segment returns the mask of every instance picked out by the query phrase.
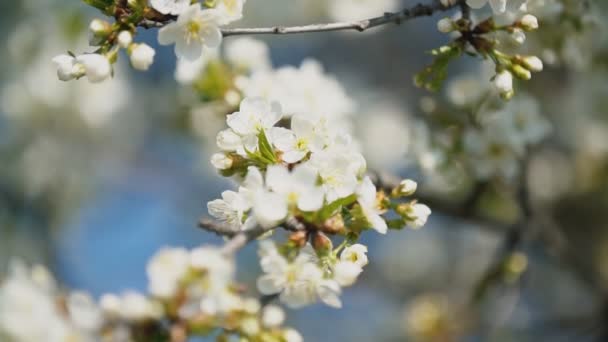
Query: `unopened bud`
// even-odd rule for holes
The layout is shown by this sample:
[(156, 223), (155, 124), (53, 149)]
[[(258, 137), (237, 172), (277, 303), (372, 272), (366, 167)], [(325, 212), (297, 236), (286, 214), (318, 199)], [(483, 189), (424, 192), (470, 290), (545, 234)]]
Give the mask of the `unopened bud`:
[(543, 63), (541, 59), (535, 56), (528, 56), (523, 58), (522, 63), (524, 67), (533, 72), (539, 72), (543, 70)]
[(321, 232), (317, 232), (313, 234), (312, 242), (313, 248), (314, 248), (318, 255), (322, 256), (327, 254), (332, 251), (333, 247), (332, 241), (325, 234)]
[(308, 235), (306, 231), (298, 231), (293, 233), (289, 235), (289, 240), (293, 243), (298, 247), (304, 247), (306, 244), (308, 237)]
[(514, 29), (512, 33), (511, 34), (511, 39), (520, 45), (524, 43), (526, 39), (526, 35), (523, 30), (519, 29)]
[(336, 234), (340, 233), (344, 231), (345, 227), (344, 221), (342, 215), (336, 215), (326, 220), (323, 224), (323, 231), (330, 234)]
[(437, 27), (440, 32), (444, 33), (448, 33), (454, 31), (455, 27), (454, 22), (451, 18), (444, 18), (440, 20), (439, 20), (437, 24)]
[(112, 33), (111, 24), (105, 21), (99, 19), (95, 19), (90, 22), (89, 28), (89, 41), (90, 45), (95, 46), (101, 45), (108, 37)]
[(211, 158), (211, 162), (214, 167), (219, 170), (226, 170), (231, 168), (233, 164), (233, 160), (230, 156), (223, 153), (214, 153)]
[(531, 74), (530, 70), (529, 70), (524, 67), (520, 65), (513, 65), (511, 69), (511, 70), (516, 77), (523, 80), (530, 80), (531, 78)]
[(503, 70), (496, 75), (493, 82), (495, 87), (499, 91), (501, 95), (504, 94), (508, 93), (513, 92), (513, 76), (510, 71), (504, 70)]
[(133, 41), (133, 37), (131, 32), (127, 31), (122, 31), (118, 34), (117, 39), (118, 45), (122, 48), (127, 49), (132, 42)]
[(538, 20), (535, 16), (530, 14), (527, 14), (523, 16), (519, 22), (520, 26), (525, 30), (531, 31), (534, 30), (538, 29), (539, 25)]
[(414, 181), (410, 179), (406, 179), (401, 182), (399, 186), (394, 189), (392, 194), (394, 198), (395, 197), (409, 196), (413, 194), (414, 194), (417, 189), (417, 183)]

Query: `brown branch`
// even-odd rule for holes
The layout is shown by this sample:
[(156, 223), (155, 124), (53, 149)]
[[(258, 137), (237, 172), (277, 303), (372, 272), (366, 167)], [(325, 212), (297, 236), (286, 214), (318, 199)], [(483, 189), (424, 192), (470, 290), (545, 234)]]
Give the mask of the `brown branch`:
[(281, 226), (290, 231), (296, 231), (303, 230), (307, 227), (294, 217), (288, 217), (282, 225), (268, 228), (260, 226), (259, 225), (251, 229), (245, 230), (238, 230), (231, 226), (224, 223), (218, 222), (205, 218), (199, 220), (198, 226), (205, 230), (224, 237), (230, 238), (222, 248), (222, 252), (227, 255), (233, 254), (250, 242), (271, 231)]
[[(382, 16), (361, 20), (349, 22), (342, 22), (313, 24), (298, 26), (278, 26), (254, 28), (231, 28), (221, 30), (224, 37), (240, 35), (248, 35), (267, 34), (278, 35), (320, 32), (339, 31), (347, 31), (352, 30), (362, 32), (375, 27), (390, 24), (394, 24), (398, 25), (405, 21), (424, 16), (430, 16), (439, 11), (447, 11), (457, 6), (457, 3), (443, 6), (439, 0), (434, 0), (429, 4), (418, 4), (414, 6), (395, 13), (386, 13)], [(144, 19), (138, 25), (145, 28), (162, 27), (172, 20), (168, 17), (167, 20), (157, 21), (149, 19)]]

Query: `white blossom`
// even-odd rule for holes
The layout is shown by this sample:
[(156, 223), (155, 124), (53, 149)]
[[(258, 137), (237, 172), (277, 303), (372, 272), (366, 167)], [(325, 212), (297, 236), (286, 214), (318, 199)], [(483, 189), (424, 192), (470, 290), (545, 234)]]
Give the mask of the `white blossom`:
[(219, 17), (217, 12), (212, 9), (201, 9), (200, 3), (196, 3), (181, 12), (177, 20), (165, 26), (159, 30), (158, 40), (161, 45), (166, 45), (175, 44), (175, 53), (180, 58), (184, 58), (191, 61), (198, 59), (202, 55), (204, 47), (214, 48), (219, 46), (222, 40), (222, 34), (218, 27), (219, 23)]
[(273, 144), (282, 152), (282, 159), (288, 163), (294, 163), (299, 161), (303, 158), (310, 152), (317, 152), (323, 149), (326, 143), (326, 136), (325, 131), (310, 119), (301, 115), (292, 116), (291, 125), (291, 130), (279, 129), (273, 131)]
[(297, 165), (290, 173), (286, 167), (278, 165), (271, 166), (267, 169), (266, 176), (266, 184), (269, 189), (282, 196), (286, 206), (295, 207), (303, 211), (315, 211), (320, 209), (323, 204), (324, 194), (323, 189), (316, 185), (317, 173), (306, 164)]
[(350, 286), (354, 284), (362, 270), (361, 266), (353, 262), (347, 261), (339, 261), (334, 265), (333, 274), (334, 278), (337, 283), (341, 286)]
[(366, 220), (371, 226), (373, 229), (382, 234), (386, 234), (388, 229), (386, 221), (381, 217), (381, 212), (378, 208), (376, 196), (377, 195), (376, 188), (369, 177), (365, 177), (363, 181), (359, 186), (357, 190), (357, 198), (363, 214)]
[(356, 264), (360, 267), (365, 267), (368, 263), (368, 258), (366, 254), (368, 250), (366, 246), (361, 244), (355, 244), (345, 248), (340, 255), (340, 260), (347, 262), (352, 262)]
[(235, 151), (243, 156), (247, 155), (246, 151), (253, 152), (257, 150), (258, 140), (258, 136), (262, 131), (266, 131), (272, 127), (281, 119), (282, 115), (281, 106), (276, 102), (271, 103), (261, 98), (245, 98), (241, 103), (239, 111), (227, 116), (227, 123), (231, 130), (223, 131), (218, 134), (218, 146), (226, 151)]
[(280, 293), (279, 299), (291, 308), (299, 308), (314, 303), (319, 299), (326, 304), (335, 307), (340, 307), (341, 303), (339, 299), (340, 287), (336, 281), (323, 278), (323, 272), (316, 264), (317, 259), (314, 251), (310, 245), (300, 250), (299, 254), (293, 262), (288, 262), (276, 249), (273, 242), (264, 240), (261, 244), (260, 263), (265, 274), (258, 278), (257, 285), (259, 291), (263, 294), (268, 295)]
[(207, 204), (208, 210), (210, 215), (220, 221), (238, 231), (250, 225), (245, 225), (244, 218), (245, 213), (251, 208), (251, 204), (247, 200), (242, 194), (232, 191), (224, 191), (222, 194), (222, 199), (217, 199), (212, 201)]

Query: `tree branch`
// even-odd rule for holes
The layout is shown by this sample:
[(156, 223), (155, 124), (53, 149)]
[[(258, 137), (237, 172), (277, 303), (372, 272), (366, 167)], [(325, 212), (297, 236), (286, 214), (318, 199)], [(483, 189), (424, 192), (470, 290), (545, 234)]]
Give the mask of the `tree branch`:
[(282, 225), (274, 227), (266, 228), (259, 225), (251, 229), (245, 230), (236, 230), (231, 226), (205, 218), (199, 220), (198, 226), (203, 229), (220, 236), (230, 238), (222, 248), (222, 252), (227, 255), (231, 255), (242, 248), (248, 243), (273, 230), (281, 226), (290, 231), (297, 231), (306, 229), (304, 225), (294, 217), (288, 217)]
[[(414, 6), (395, 13), (386, 13), (382, 16), (351, 22), (342, 22), (315, 24), (296, 26), (278, 26), (255, 28), (231, 28), (221, 30), (224, 37), (240, 35), (274, 34), (274, 35), (293, 34), (336, 31), (347, 31), (352, 30), (362, 32), (375, 27), (388, 24), (400, 24), (405, 21), (424, 16), (430, 16), (439, 11), (446, 11), (455, 7), (458, 3), (445, 6), (443, 6), (439, 0), (434, 0), (429, 4), (418, 4)], [(165, 26), (172, 18), (168, 18), (166, 21), (159, 22), (146, 19), (139, 23), (139, 26), (146, 28), (159, 27)]]

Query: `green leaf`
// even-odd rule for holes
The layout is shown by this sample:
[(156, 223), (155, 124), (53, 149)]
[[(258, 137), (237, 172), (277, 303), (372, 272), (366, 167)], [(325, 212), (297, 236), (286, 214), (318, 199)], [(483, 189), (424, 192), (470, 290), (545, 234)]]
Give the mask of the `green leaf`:
[(261, 156), (272, 164), (278, 163), (278, 159), (274, 150), (272, 146), (268, 140), (264, 130), (262, 129), (258, 135), (258, 148)]
[(432, 50), (431, 53), (435, 58), (432, 64), (424, 68), (422, 71), (415, 75), (414, 80), (415, 85), (419, 87), (424, 88), (430, 91), (438, 91), (447, 77), (447, 68), (450, 62), (461, 55), (463, 50), (459, 45), (454, 43), (455, 44), (448, 45)]
[(330, 203), (324, 207), (319, 213), (319, 218), (323, 221), (329, 218), (334, 215), (336, 211), (339, 211), (342, 207), (347, 206), (353, 203), (357, 200), (357, 196), (354, 194), (350, 195), (350, 196), (338, 199)]

